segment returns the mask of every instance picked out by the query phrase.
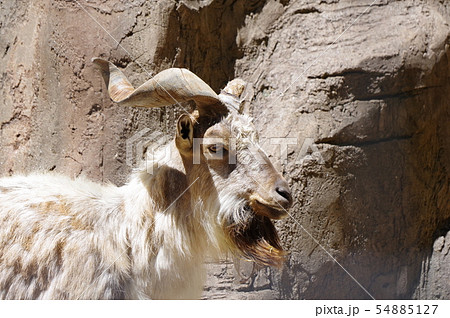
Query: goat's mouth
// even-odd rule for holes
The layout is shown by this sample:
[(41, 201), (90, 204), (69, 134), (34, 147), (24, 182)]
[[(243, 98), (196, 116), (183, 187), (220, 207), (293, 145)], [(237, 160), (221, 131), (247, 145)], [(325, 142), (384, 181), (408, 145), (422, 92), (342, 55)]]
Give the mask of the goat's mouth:
[(251, 208), (256, 214), (267, 217), (271, 219), (281, 219), (287, 216), (288, 214), (286, 210), (280, 205), (264, 203), (260, 202), (260, 200), (251, 200), (250, 204), (249, 204)]
[(245, 222), (233, 223), (235, 222), (230, 222), (226, 228), (227, 235), (242, 256), (261, 265), (265, 265), (277, 267), (281, 267), (283, 265), (286, 253), (282, 249), (276, 229), (269, 217), (258, 214), (251, 209), (249, 205), (248, 205), (243, 208), (249, 216)]

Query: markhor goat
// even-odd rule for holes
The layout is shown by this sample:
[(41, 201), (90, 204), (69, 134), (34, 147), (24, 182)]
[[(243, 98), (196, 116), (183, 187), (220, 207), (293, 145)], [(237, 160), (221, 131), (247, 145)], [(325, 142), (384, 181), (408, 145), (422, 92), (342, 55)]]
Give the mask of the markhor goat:
[[(201, 295), (205, 272), (203, 264), (207, 256), (230, 252), (263, 265), (278, 266), (282, 264), (284, 253), (280, 245), (276, 230), (270, 219), (278, 219), (285, 216), (292, 200), (288, 185), (259, 147), (257, 133), (249, 117), (239, 112), (239, 97), (243, 84), (235, 79), (219, 96), (197, 76), (186, 69), (170, 69), (163, 71), (135, 90), (119, 69), (109, 62), (96, 58), (94, 62), (100, 67), (112, 100), (122, 105), (144, 107), (158, 107), (193, 100), (198, 108), (191, 114), (182, 115), (177, 121), (175, 139), (166, 146), (171, 153), (170, 160), (163, 156), (157, 161), (146, 162), (153, 167), (151, 174), (145, 167), (132, 173), (129, 183), (121, 187), (97, 184), (82, 178), (72, 179), (60, 175), (41, 174), (0, 178), (0, 299), (176, 299), (197, 298)], [(196, 139), (201, 141), (196, 148)]]

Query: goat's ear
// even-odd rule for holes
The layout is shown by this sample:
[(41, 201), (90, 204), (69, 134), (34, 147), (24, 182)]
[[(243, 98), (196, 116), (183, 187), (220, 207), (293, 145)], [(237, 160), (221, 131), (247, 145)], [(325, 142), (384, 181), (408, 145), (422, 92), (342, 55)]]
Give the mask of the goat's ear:
[(186, 114), (182, 114), (179, 118), (177, 122), (176, 143), (177, 148), (181, 151), (187, 151), (191, 149), (192, 148), (193, 140), (193, 124), (192, 120), (190, 116)]

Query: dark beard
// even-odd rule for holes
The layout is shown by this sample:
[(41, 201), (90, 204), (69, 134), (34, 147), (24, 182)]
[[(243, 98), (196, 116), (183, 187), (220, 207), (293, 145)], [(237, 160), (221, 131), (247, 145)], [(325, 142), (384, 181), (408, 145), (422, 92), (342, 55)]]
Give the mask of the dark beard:
[(272, 222), (268, 217), (256, 215), (249, 207), (245, 207), (247, 213), (251, 213), (250, 217), (244, 222), (237, 223), (232, 220), (229, 222), (225, 229), (227, 235), (237, 249), (239, 254), (246, 258), (255, 262), (260, 265), (265, 265), (277, 267), (281, 267), (284, 262), (286, 253), (282, 249), (277, 232)]

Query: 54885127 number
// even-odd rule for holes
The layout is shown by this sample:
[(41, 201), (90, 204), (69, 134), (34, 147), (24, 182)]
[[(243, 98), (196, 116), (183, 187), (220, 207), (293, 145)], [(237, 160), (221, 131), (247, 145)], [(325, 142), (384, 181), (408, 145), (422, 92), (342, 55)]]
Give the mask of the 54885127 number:
[(381, 314), (404, 315), (409, 315), (413, 314), (418, 315), (433, 315), (437, 312), (438, 305), (376, 305), (376, 314)]

